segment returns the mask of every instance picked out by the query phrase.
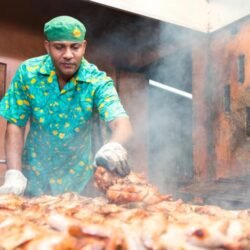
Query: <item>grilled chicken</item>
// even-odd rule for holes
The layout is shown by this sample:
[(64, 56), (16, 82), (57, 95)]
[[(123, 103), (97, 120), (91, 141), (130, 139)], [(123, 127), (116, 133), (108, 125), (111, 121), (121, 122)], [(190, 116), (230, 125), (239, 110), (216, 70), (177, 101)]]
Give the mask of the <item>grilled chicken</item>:
[(128, 176), (124, 177), (119, 176), (114, 173), (109, 172), (109, 171), (102, 167), (98, 167), (95, 173), (95, 181), (97, 186), (105, 193), (108, 200), (113, 203), (118, 204), (126, 204), (132, 202), (142, 202), (147, 205), (154, 204), (164, 200), (172, 200), (172, 195), (164, 195), (160, 194), (156, 187), (148, 183), (146, 179), (142, 174), (137, 174), (131, 171)]
[(94, 198), (84, 197), (74, 193), (66, 193), (57, 197), (45, 195), (35, 198), (28, 198), (11, 195), (0, 195), (0, 249), (7, 250), (38, 250), (42, 249), (57, 250), (166, 250), (250, 250), (250, 215), (249, 210), (233, 211), (227, 210), (214, 206), (199, 206), (186, 203), (181, 200), (171, 200), (170, 196), (161, 195), (155, 187), (147, 182), (143, 176), (133, 173), (124, 178), (112, 174), (101, 168), (97, 172), (97, 184), (107, 196)]

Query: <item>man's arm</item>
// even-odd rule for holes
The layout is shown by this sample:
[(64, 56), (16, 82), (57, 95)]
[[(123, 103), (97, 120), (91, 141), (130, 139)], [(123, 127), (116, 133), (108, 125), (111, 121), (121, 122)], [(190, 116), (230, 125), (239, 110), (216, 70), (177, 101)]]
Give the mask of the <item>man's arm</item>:
[(7, 164), (7, 168), (9, 169), (13, 169), (20, 170), (21, 172), (22, 160), (22, 154), (24, 142), (24, 137), (25, 127), (20, 127), (16, 125), (9, 123), (8, 122), (5, 137), (5, 151)]
[(22, 154), (24, 142), (24, 134), (25, 128), (9, 123), (7, 124), (6, 137), (5, 145), (7, 165), (7, 170), (5, 175), (4, 184), (0, 188), (0, 194), (8, 194), (13, 193), (17, 195), (23, 194), (26, 188), (27, 182), (27, 178), (21, 173), (22, 165)]
[(132, 127), (129, 118), (125, 117), (121, 117), (114, 120), (109, 123), (109, 126), (112, 132), (109, 142), (116, 142), (121, 144), (124, 145), (128, 142), (132, 135)]
[(130, 170), (128, 163), (128, 157), (126, 149), (123, 146), (128, 142), (132, 135), (132, 127), (130, 122), (128, 118), (122, 117), (123, 118), (118, 118), (110, 122), (109, 125), (112, 131), (111, 137), (108, 143), (102, 146), (98, 151), (95, 156), (94, 162), (94, 166), (102, 166), (109, 170), (117, 173), (121, 176), (125, 176), (129, 174)]

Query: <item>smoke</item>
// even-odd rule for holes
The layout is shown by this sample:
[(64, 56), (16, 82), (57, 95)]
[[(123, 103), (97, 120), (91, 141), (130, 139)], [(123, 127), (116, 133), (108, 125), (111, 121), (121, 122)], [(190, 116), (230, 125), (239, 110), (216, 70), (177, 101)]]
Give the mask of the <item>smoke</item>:
[[(222, 47), (210, 55), (209, 46), (211, 35), (188, 29), (180, 26), (126, 13), (106, 10), (96, 16), (101, 17), (97, 22), (102, 23), (102, 19), (107, 21), (102, 25), (91, 36), (90, 31), (90, 38), (96, 38), (95, 48), (98, 55), (106, 55), (102, 58), (109, 58), (108, 62), (112, 61), (116, 68), (118, 85), (122, 100), (132, 120), (137, 139), (131, 151), (135, 160), (131, 163), (134, 170), (148, 171), (149, 180), (158, 186), (162, 193), (172, 193), (175, 198), (188, 198), (180, 190), (191, 183), (195, 174), (194, 169), (193, 148), (196, 141), (192, 140), (193, 126), (192, 119), (206, 118), (199, 123), (208, 142), (203, 144), (204, 138), (200, 138), (202, 146), (201, 153), (205, 150), (208, 155), (204, 162), (205, 166), (199, 166), (201, 170), (205, 169), (211, 173), (211, 177), (215, 177), (216, 166), (212, 165), (215, 155), (215, 132), (221, 136), (222, 132), (217, 130), (214, 120), (218, 119), (219, 112), (216, 108), (223, 105), (223, 84), (230, 84), (228, 77), (217, 78), (218, 68), (220, 73), (229, 66), (232, 58), (223, 55), (226, 49), (222, 46), (236, 34), (238, 29), (233, 29), (225, 36), (220, 39), (227, 39), (218, 44)], [(152, 86), (148, 84), (149, 79), (189, 93), (193, 93), (193, 83), (195, 79), (198, 89), (193, 99), (188, 99)], [(202, 115), (194, 113), (193, 104), (197, 109), (197, 92), (198, 96), (198, 103), (203, 105), (199, 111)], [(219, 204), (219, 200), (211, 195), (207, 201), (209, 203)], [(224, 207), (239, 206), (229, 200), (225, 200)], [(200, 42), (204, 44), (204, 50), (196, 50), (196, 47)], [(211, 65), (207, 67), (205, 60), (209, 60), (214, 57)], [(221, 57), (228, 65), (221, 66)], [(147, 148), (147, 158), (142, 152)], [(201, 53), (193, 60), (194, 53)], [(120, 72), (126, 72), (127, 76), (121, 75)], [(146, 137), (148, 145), (143, 145)], [(193, 74), (201, 74), (200, 78)], [(213, 167), (206, 169), (208, 165)], [(219, 56), (214, 55), (218, 52)], [(146, 86), (143, 81), (147, 82)]]
[[(148, 106), (149, 132), (149, 177), (152, 182), (157, 185), (161, 192), (166, 193), (172, 193), (175, 198), (186, 198), (179, 191), (180, 187), (191, 182), (193, 175), (193, 161), (192, 156), (193, 152), (192, 141), (192, 100), (183, 96), (154, 86), (150, 86), (148, 94), (149, 102)], [(161, 58), (147, 67), (146, 72), (148, 79), (159, 82), (167, 86), (192, 94), (192, 42), (191, 38), (194, 33), (190, 30), (179, 26), (163, 23), (161, 23), (159, 40), (161, 45), (167, 48)]]
[[(239, 33), (231, 31), (239, 30), (240, 25), (244, 26), (244, 22), (231, 25), (228, 29), (224, 29), (213, 34), (202, 34), (179, 26), (162, 23), (159, 41), (169, 49), (160, 59), (150, 65), (145, 71), (149, 79), (156, 81), (187, 92), (192, 93), (195, 86), (195, 94), (192, 101), (175, 94), (153, 87), (149, 87), (149, 160), (150, 164), (149, 168), (150, 178), (164, 193), (172, 193), (175, 198), (183, 198), (192, 202), (196, 195), (203, 197), (204, 203), (221, 206), (225, 208), (238, 209), (249, 206), (250, 202), (246, 199), (249, 195), (245, 190), (248, 185), (250, 178), (236, 179), (234, 174), (241, 175), (246, 169), (248, 155), (249, 143), (241, 137), (243, 130), (238, 124), (245, 128), (245, 108), (250, 105), (243, 83), (235, 81), (237, 70), (237, 60), (244, 50), (244, 43), (240, 44), (231, 42)], [(207, 154), (205, 165), (199, 166), (207, 175), (205, 181), (209, 181), (206, 189), (193, 195), (191, 188), (187, 196), (181, 191), (195, 180), (194, 176), (201, 173), (193, 173), (197, 165), (197, 159), (193, 159), (194, 146), (198, 147), (201, 140), (201, 147), (205, 147), (206, 152), (200, 151)], [(238, 93), (231, 96), (232, 106), (232, 111), (230, 115), (225, 115), (223, 110), (224, 84), (231, 84), (235, 82), (238, 87)], [(204, 132), (197, 135), (201, 138), (193, 138), (192, 133), (197, 124), (201, 125)], [(196, 186), (196, 190), (205, 186), (202, 178)], [(202, 50), (195, 50), (198, 43), (205, 45)], [(233, 149), (234, 145), (239, 146), (234, 154)], [(171, 49), (173, 44), (176, 49)], [(213, 185), (215, 190), (210, 190)], [(239, 107), (245, 107), (239, 111)], [(196, 123), (194, 128), (192, 122)], [(242, 195), (239, 196), (239, 189)], [(204, 117), (203, 121), (199, 120)], [(243, 88), (239, 86), (243, 84)], [(225, 177), (220, 179), (217, 177)]]
[(178, 190), (180, 186), (187, 184), (192, 180), (193, 174), (192, 143), (192, 100), (163, 90), (155, 87), (149, 86), (149, 79), (162, 83), (192, 94), (192, 47), (200, 33), (178, 26), (139, 16), (123, 16), (122, 14), (113, 21), (113, 26), (108, 24), (110, 31), (102, 34), (102, 46), (105, 47), (107, 55), (111, 50), (114, 56), (113, 60), (119, 72), (127, 72), (118, 76), (118, 89), (121, 94), (122, 101), (130, 117), (134, 127), (136, 140), (133, 143), (131, 153), (133, 159), (131, 163), (133, 169), (137, 171), (147, 172), (148, 179), (158, 187), (162, 193), (171, 193), (177, 198), (182, 197)]

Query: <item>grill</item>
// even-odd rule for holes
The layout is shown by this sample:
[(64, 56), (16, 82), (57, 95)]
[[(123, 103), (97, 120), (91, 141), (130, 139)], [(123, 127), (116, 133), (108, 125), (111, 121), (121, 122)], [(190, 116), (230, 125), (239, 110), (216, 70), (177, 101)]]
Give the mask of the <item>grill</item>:
[(205, 182), (206, 183), (194, 183), (185, 187), (181, 188), (180, 193), (187, 195), (191, 195), (194, 202), (218, 205), (230, 209), (241, 209), (250, 207), (250, 192), (249, 188), (250, 184), (250, 175), (243, 176), (232, 178), (219, 178), (218, 180)]

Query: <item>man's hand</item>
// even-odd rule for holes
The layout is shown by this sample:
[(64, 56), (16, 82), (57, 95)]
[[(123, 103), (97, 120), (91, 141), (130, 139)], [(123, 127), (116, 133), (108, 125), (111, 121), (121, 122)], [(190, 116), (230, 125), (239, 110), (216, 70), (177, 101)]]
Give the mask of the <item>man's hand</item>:
[(99, 149), (95, 156), (93, 165), (96, 167), (98, 166), (102, 166), (111, 171), (113, 171), (117, 173), (121, 176), (125, 176), (129, 174), (130, 170), (127, 160), (127, 158), (128, 158), (126, 149), (120, 144), (118, 143), (112, 142), (106, 144)]
[(22, 195), (24, 192), (26, 188), (27, 184), (27, 180), (25, 176), (23, 175), (21, 171), (13, 169), (10, 169), (6, 171), (4, 184), (1, 186), (0, 187), (0, 194), (8, 194), (12, 193), (18, 195)]

